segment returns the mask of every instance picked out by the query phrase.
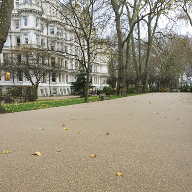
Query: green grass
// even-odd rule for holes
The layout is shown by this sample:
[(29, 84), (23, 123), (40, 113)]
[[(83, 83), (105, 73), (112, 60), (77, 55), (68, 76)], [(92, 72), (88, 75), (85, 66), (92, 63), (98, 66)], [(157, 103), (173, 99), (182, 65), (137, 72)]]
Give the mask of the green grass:
[[(84, 103), (84, 98), (75, 98), (71, 99), (55, 100), (41, 100), (33, 102), (22, 103), (6, 104), (2, 104), (2, 107), (7, 111), (16, 112), (27, 111), (41, 109), (57, 107), (71, 105)], [(93, 97), (89, 97), (88, 100), (89, 102), (93, 102), (100, 101), (100, 100), (99, 96), (91, 96)], [(111, 95), (110, 98), (111, 99), (123, 98), (122, 97), (122, 96)], [(129, 94), (126, 96), (133, 96), (138, 94)]]

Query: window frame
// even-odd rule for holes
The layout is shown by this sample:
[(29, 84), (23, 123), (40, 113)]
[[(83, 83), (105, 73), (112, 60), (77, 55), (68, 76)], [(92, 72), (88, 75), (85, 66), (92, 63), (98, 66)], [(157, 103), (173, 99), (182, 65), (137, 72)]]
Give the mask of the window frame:
[(23, 17), (24, 21), (24, 25), (26, 28), (27, 24), (27, 17), (25, 16)]

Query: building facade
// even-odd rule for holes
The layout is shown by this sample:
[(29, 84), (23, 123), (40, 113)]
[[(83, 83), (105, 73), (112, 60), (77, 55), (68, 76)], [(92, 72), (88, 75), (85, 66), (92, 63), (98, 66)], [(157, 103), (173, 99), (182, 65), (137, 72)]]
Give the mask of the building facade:
[[(40, 81), (38, 88), (38, 96), (63, 95), (67, 95), (71, 94), (71, 86), (70, 82), (74, 82), (79, 69), (79, 63), (74, 55), (80, 54), (78, 46), (75, 42), (75, 35), (67, 21), (55, 8), (60, 6), (56, 0), (51, 0), (47, 1), (41, 0), (14, 0), (14, 9), (12, 13), (12, 17), (10, 29), (2, 52), (0, 55), (0, 65), (2, 65), (9, 59), (11, 54), (18, 52), (22, 49), (32, 47), (35, 49), (43, 51), (49, 55), (48, 62), (53, 63), (57, 63), (60, 67), (58, 71), (51, 74), (51, 79), (50, 77), (50, 73), (43, 76)], [(108, 65), (107, 58), (102, 54), (97, 54), (95, 59), (90, 66), (90, 81), (94, 91), (101, 90), (105, 86), (107, 86), (106, 81), (108, 76)], [(30, 81), (22, 74), (16, 77), (8, 71), (1, 68), (0, 73), (0, 88), (2, 92), (8, 90), (10, 86), (17, 85), (31, 85)]]

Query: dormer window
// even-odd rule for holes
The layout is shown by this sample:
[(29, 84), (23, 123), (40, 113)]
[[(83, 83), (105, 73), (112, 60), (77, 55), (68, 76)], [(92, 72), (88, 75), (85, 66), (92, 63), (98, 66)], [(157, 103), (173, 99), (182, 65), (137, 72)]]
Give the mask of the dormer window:
[(31, 5), (32, 1), (33, 0), (23, 0), (23, 3), (30, 3)]
[(16, 4), (16, 9), (20, 8), (19, 7), (19, 0), (16, 0), (15, 6)]

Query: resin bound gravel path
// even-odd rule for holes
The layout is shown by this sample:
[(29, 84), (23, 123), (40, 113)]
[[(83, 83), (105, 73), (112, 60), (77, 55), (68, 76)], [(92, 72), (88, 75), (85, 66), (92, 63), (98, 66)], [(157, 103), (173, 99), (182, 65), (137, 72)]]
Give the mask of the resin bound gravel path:
[[(84, 104), (16, 113), (0, 114), (0, 192), (76, 192), (85, 191), (94, 192), (98, 191), (105, 192), (141, 192), (192, 192), (192, 94), (188, 93), (151, 93), (141, 95), (106, 101)], [(35, 152), (41, 152), (41, 156), (32, 155)], [(117, 171), (124, 174), (121, 176), (116, 176)], [(7, 154), (3, 154), (4, 149), (11, 152)], [(96, 158), (91, 158), (90, 155), (96, 154)], [(63, 130), (63, 128), (68, 128), (68, 130)], [(81, 136), (78, 132), (82, 132)], [(105, 134), (109, 131), (109, 135)]]

